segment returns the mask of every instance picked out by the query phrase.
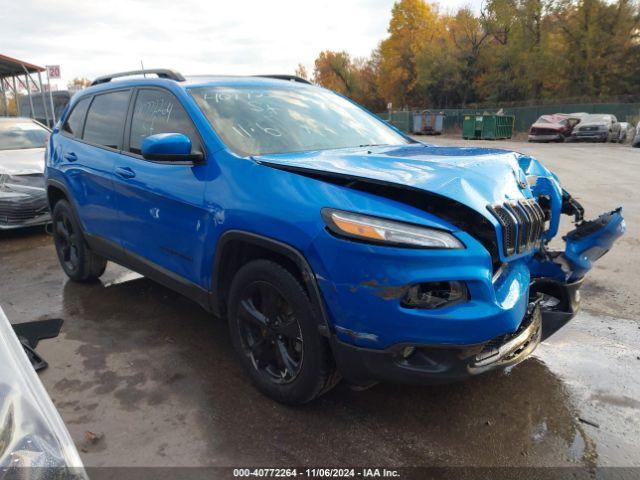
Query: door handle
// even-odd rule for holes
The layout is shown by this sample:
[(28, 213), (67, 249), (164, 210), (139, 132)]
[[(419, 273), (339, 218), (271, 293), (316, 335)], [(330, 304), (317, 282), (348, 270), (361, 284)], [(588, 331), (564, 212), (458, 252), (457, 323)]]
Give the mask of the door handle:
[(115, 172), (118, 175), (123, 178), (127, 179), (134, 178), (136, 175), (134, 171), (129, 167), (116, 167)]
[(76, 161), (77, 160), (77, 156), (76, 154), (72, 152), (69, 152), (64, 154), (64, 157), (67, 161), (72, 162)]

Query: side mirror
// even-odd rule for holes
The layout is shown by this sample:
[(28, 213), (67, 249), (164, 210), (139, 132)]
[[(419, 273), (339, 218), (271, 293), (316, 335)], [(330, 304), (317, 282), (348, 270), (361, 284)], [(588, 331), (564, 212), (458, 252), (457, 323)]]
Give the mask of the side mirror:
[(184, 134), (176, 133), (163, 133), (149, 136), (145, 138), (142, 144), (141, 150), (143, 158), (154, 161), (188, 161), (196, 163), (201, 163), (205, 156), (201, 152), (191, 153), (192, 145), (190, 138)]

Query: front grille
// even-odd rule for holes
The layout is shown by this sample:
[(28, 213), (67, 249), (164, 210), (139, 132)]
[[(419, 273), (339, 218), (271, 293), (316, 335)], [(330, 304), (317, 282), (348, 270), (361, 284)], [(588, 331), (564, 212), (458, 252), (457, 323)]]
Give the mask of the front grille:
[(581, 132), (587, 132), (598, 131), (600, 127), (596, 126), (583, 126), (585, 127), (580, 127), (579, 130)]
[(493, 205), (488, 207), (489, 209), (497, 219), (502, 229), (503, 249), (506, 257), (517, 253), (522, 253), (530, 250), (537, 246), (544, 231), (545, 214), (536, 201), (532, 199), (527, 199), (514, 202), (509, 202), (499, 205)]
[(46, 200), (46, 196), (44, 194), (34, 197), (18, 200), (14, 199), (10, 200), (0, 200), (0, 224), (9, 225), (19, 225), (46, 213), (48, 209)]

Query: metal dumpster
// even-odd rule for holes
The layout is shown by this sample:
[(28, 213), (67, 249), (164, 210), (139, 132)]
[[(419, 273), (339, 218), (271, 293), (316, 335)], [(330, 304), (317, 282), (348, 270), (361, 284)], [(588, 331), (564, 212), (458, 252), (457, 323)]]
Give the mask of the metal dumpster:
[(418, 134), (439, 135), (443, 132), (444, 114), (442, 113), (433, 113), (427, 109), (422, 111), (413, 113), (413, 125), (412, 134)]
[(465, 115), (463, 122), (462, 137), (465, 139), (483, 139), (488, 140), (507, 139), (512, 137), (515, 117), (508, 115), (482, 114), (484, 115), (476, 114), (478, 115)]

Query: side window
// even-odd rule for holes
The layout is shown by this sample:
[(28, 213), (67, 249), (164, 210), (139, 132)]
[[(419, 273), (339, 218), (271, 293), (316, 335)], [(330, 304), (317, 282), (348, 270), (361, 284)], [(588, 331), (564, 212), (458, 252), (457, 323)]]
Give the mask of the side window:
[(82, 132), (82, 128), (84, 121), (85, 115), (89, 106), (91, 98), (89, 97), (81, 100), (76, 104), (67, 119), (62, 129), (75, 137), (80, 139)]
[(192, 152), (201, 151), (200, 143), (194, 127), (189, 117), (180, 104), (176, 97), (168, 92), (154, 89), (144, 89), (139, 91), (135, 104), (132, 119), (130, 137), (130, 152), (140, 155), (142, 144), (145, 138), (154, 134), (169, 133), (182, 133), (189, 137), (192, 143)]
[(96, 95), (88, 111), (84, 130), (83, 139), (88, 142), (116, 149), (120, 148), (125, 119), (129, 100), (130, 91), (119, 91)]

